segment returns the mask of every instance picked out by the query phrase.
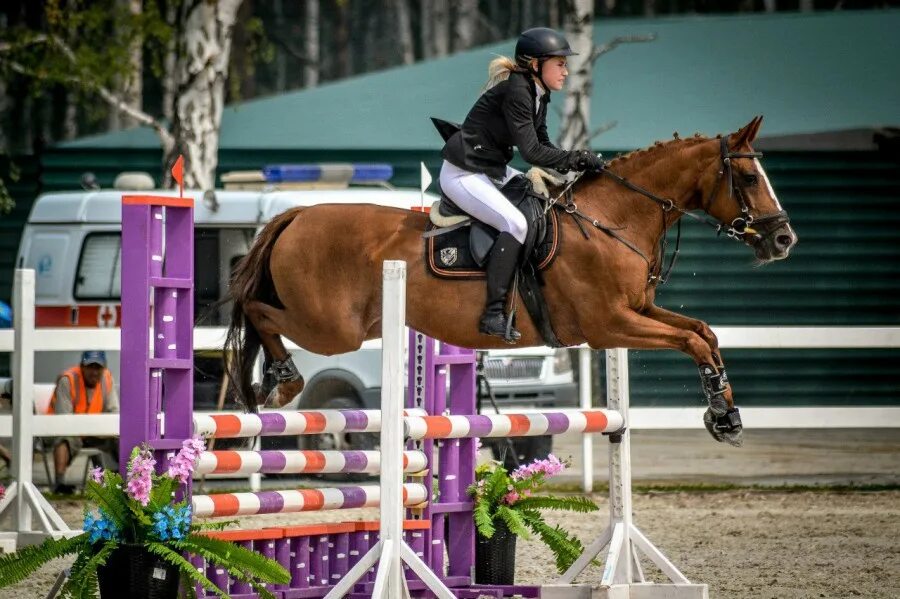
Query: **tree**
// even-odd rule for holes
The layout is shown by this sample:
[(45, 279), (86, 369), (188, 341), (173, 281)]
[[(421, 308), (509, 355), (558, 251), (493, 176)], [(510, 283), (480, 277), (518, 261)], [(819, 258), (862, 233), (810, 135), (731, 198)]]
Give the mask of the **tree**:
[[(47, 91), (60, 86), (97, 96), (112, 108), (139, 124), (151, 127), (159, 136), (163, 150), (164, 167), (172, 164), (179, 153), (186, 156), (185, 185), (201, 189), (212, 189), (217, 162), (219, 130), (224, 103), (233, 30), (241, 0), (172, 0), (145, 3), (143, 12), (133, 10), (130, 3), (119, 0), (49, 0), (45, 3), (46, 27), (38, 29), (21, 26), (7, 29), (0, 33), (0, 67), (4, 73), (16, 73), (29, 79), (37, 90)], [(136, 107), (117, 92), (120, 83), (134, 74), (134, 46), (132, 42), (136, 38), (145, 40), (160, 50), (158, 59), (151, 61), (162, 78), (164, 91), (170, 89), (171, 105), (163, 109), (164, 117), (168, 111), (171, 124)]]
[(566, 37), (577, 55), (569, 57), (569, 76), (567, 82), (567, 93), (562, 115), (560, 132), (557, 140), (560, 147), (575, 149), (588, 149), (593, 138), (616, 125), (610, 122), (591, 131), (590, 99), (592, 88), (592, 74), (594, 63), (604, 54), (611, 51), (621, 44), (652, 41), (656, 35), (630, 36), (617, 37), (607, 43), (597, 47), (593, 46), (593, 0), (569, 0), (564, 8)]
[(590, 98), (592, 86), (592, 69), (594, 0), (570, 0), (567, 4), (565, 12), (565, 30), (567, 39), (576, 55), (569, 57), (568, 64), (569, 76), (567, 82), (567, 93), (563, 111), (562, 125), (558, 140), (561, 147), (575, 149), (587, 148), (589, 140), (590, 106)]

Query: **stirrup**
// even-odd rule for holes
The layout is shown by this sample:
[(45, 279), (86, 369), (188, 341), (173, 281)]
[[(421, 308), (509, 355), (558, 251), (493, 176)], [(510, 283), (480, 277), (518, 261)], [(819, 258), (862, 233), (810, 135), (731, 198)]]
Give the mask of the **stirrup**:
[(479, 330), (481, 333), (502, 338), (506, 342), (512, 344), (516, 343), (521, 337), (521, 333), (513, 327), (511, 319), (507, 319), (502, 313), (486, 315), (482, 317), (479, 325)]

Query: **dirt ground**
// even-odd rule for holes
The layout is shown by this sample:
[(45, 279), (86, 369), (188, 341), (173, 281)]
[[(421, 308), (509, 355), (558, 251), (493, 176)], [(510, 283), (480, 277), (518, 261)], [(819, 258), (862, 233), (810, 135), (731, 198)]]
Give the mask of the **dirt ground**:
[[(736, 449), (712, 442), (704, 431), (633, 431), (634, 524), (693, 582), (709, 584), (710, 597), (732, 599), (899, 598), (900, 587), (900, 431), (892, 429), (814, 431), (749, 431), (744, 448)], [(520, 540), (517, 549), (517, 583), (537, 584), (553, 582), (553, 560), (548, 550), (536, 540)], [(608, 496), (597, 492), (592, 497), (601, 510), (592, 514), (549, 514), (547, 519), (577, 533), (586, 544), (594, 540), (608, 523)], [(242, 518), (244, 528), (292, 524), (377, 518), (377, 510), (339, 511)], [(48, 565), (27, 582), (0, 591), (0, 599), (43, 599), (65, 562)], [(574, 457), (572, 468), (557, 479), (576, 490), (581, 486), (580, 437), (563, 435), (555, 440), (554, 452), (562, 457)], [(593, 447), (595, 488), (601, 488), (607, 479), (607, 442), (598, 437)], [(81, 501), (53, 501), (70, 526), (81, 528)], [(737, 485), (727, 491), (671, 491), (689, 485)], [(835, 485), (878, 485), (891, 490), (838, 492)], [(599, 583), (602, 571), (592, 566), (576, 582)], [(290, 480), (263, 478), (264, 488), (289, 488)], [(641, 563), (649, 579), (663, 581), (659, 572), (645, 558)], [(785, 490), (784, 484), (822, 487), (801, 492)], [(240, 488), (247, 483), (231, 480), (207, 484)], [(69, 471), (79, 477), (84, 468), (77, 463)], [(35, 478), (40, 480), (42, 468), (35, 464)]]
[[(805, 599), (810, 598), (900, 598), (900, 491), (838, 493), (827, 491), (788, 492), (749, 490), (716, 492), (639, 493), (634, 496), (634, 522), (692, 582), (708, 583), (711, 598)], [(554, 562), (547, 549), (537, 541), (520, 541), (517, 548), (517, 582), (521, 584), (548, 582), (548, 568)], [(593, 497), (602, 510), (595, 514), (551, 515), (549, 520), (577, 532), (586, 544), (598, 536), (608, 521), (608, 497), (596, 493)], [(330, 520), (377, 517), (372, 509), (328, 513), (249, 517), (242, 520), (245, 527)], [(65, 564), (61, 560), (44, 568), (27, 582), (0, 591), (0, 599), (43, 598)], [(74, 527), (81, 522), (81, 502), (56, 502), (63, 517)], [(598, 583), (602, 572), (595, 566), (579, 577), (578, 582)], [(647, 576), (662, 582), (659, 573), (645, 560), (641, 561)]]

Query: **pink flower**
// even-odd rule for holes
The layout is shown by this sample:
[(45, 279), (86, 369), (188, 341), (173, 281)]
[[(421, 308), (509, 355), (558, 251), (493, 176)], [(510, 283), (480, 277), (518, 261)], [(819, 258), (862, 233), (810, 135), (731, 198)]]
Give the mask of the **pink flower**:
[(504, 497), (500, 500), (508, 505), (512, 505), (519, 500), (520, 496), (515, 490), (508, 492)]
[(149, 502), (150, 490), (152, 486), (152, 476), (156, 462), (148, 448), (144, 448), (134, 453), (129, 463), (127, 470), (127, 478), (126, 493), (133, 499), (140, 502), (142, 506), (146, 506)]
[(542, 474), (546, 477), (550, 477), (560, 473), (565, 469), (566, 464), (550, 453), (545, 460), (536, 460), (530, 464), (521, 466), (511, 474), (512, 480), (522, 480)]
[(167, 474), (172, 478), (176, 479), (182, 484), (187, 483), (190, 479), (197, 461), (200, 455), (205, 449), (205, 443), (202, 437), (195, 436), (184, 441), (181, 449), (178, 453), (169, 463)]
[(1, 501), (4, 497), (6, 492), (6, 488), (1, 484), (0, 485), (0, 499)]
[(98, 484), (102, 484), (104, 480), (104, 471), (102, 467), (97, 467), (91, 470), (91, 477), (94, 482)]

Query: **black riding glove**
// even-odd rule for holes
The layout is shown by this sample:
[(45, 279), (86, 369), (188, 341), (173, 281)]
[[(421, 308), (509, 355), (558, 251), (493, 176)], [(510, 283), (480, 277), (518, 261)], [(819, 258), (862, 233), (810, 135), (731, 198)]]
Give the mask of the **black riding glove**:
[(589, 150), (576, 150), (569, 153), (568, 170), (579, 171), (599, 172), (606, 166), (601, 155), (596, 154)]

